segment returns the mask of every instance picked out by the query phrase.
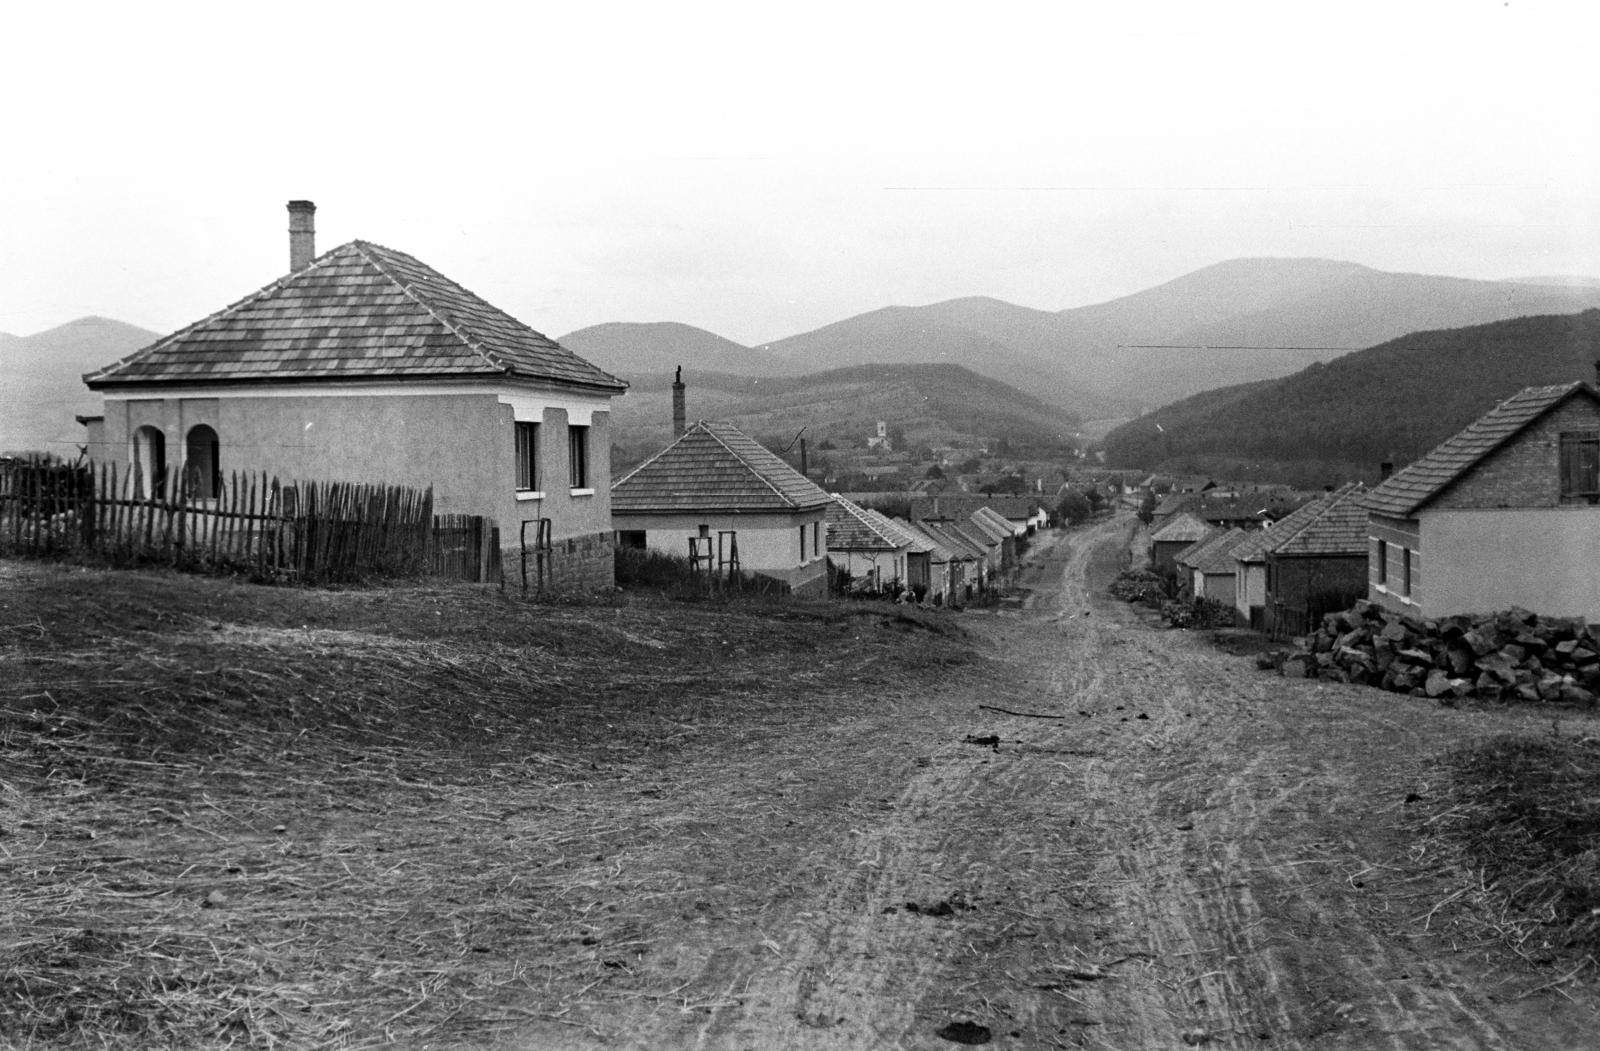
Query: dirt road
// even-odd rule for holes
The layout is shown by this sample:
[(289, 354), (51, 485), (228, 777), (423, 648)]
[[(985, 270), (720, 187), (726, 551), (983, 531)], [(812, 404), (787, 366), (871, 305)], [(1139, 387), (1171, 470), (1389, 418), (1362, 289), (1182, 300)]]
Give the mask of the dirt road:
[[(683, 799), (672, 813), (680, 848), (671, 900), (694, 905), (643, 930), (596, 930), (596, 943), (621, 947), (594, 984), (503, 1039), (505, 1047), (944, 1048), (989, 1037), (994, 1047), (1571, 1048), (1600, 1046), (1592, 991), (1546, 986), (1554, 975), (1527, 967), (1458, 915), (1469, 880), (1417, 843), (1412, 812), (1430, 800), (1430, 756), (1477, 735), (1548, 728), (1549, 717), (1506, 711), (1455, 711), (1362, 688), (1282, 680), (1196, 635), (1153, 628), (1103, 592), (1126, 545), (1126, 521), (1047, 541), (1027, 579), (1033, 590), (1023, 611), (967, 617), (990, 651), (981, 673), (955, 674), (943, 689), (905, 694), (881, 686), (880, 706), (827, 727), (760, 739), (738, 754), (686, 755), (662, 778), (683, 786), (711, 776), (745, 785), (759, 807)], [(627, 849), (604, 863), (627, 871)]]

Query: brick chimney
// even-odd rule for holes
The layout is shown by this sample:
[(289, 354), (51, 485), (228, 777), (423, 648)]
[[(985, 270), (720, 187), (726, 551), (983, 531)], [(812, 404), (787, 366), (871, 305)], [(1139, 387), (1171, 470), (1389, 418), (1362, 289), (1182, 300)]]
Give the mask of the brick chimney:
[(290, 245), (290, 272), (294, 273), (306, 268), (315, 257), (314, 218), (315, 204), (307, 200), (292, 200), (288, 202)]
[(687, 431), (685, 385), (681, 379), (682, 369), (681, 365), (677, 367), (672, 387), (673, 439), (681, 436)]

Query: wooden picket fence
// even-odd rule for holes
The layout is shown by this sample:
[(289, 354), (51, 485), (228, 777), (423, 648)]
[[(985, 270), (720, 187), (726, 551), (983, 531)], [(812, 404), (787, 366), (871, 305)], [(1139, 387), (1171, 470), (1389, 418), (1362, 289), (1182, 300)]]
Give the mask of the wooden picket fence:
[(135, 476), (117, 468), (14, 461), (0, 464), (0, 552), (35, 557), (90, 557), (117, 565), (167, 564), (184, 570), (242, 574), (265, 581), (317, 584), (422, 576), (479, 581), (500, 580), (498, 532), (491, 520), (482, 517), (432, 514), (432, 490), (333, 482), (283, 484), (269, 476), (233, 474), (221, 481), (215, 498), (196, 499), (197, 485), (174, 472), (147, 494)]

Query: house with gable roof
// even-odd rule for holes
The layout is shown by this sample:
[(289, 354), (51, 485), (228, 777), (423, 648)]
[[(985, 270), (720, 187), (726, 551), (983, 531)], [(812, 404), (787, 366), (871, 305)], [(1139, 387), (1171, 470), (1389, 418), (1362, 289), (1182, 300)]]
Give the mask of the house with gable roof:
[(1348, 609), (1366, 593), (1368, 513), (1361, 499), (1366, 489), (1359, 483), (1348, 483), (1317, 502), (1317, 512), (1293, 529), (1275, 528), (1269, 531), (1276, 540), (1265, 550), (1266, 564), (1264, 619), (1265, 628), (1277, 637), (1302, 634), (1314, 628), (1324, 614)]
[(916, 524), (918, 529), (950, 552), (951, 586), (948, 601), (955, 602), (969, 601), (987, 589), (989, 582), (989, 545), (970, 536), (952, 519), (921, 519)]
[(827, 550), (826, 517), (833, 498), (790, 465), (727, 422), (699, 421), (687, 427), (671, 444), (616, 481), (611, 490), (611, 514), (618, 545), (691, 557), (715, 573), (733, 568), (782, 581), (794, 594), (825, 595), (827, 590)]
[[(928, 591), (923, 596), (924, 600), (942, 606), (964, 581), (963, 558), (948, 545), (917, 524), (905, 519), (892, 518), (894, 524), (915, 538), (926, 551), (922, 558), (926, 558)], [(912, 577), (915, 587), (917, 556), (912, 557)]]
[(1303, 505), (1270, 527), (1251, 532), (1240, 542), (1230, 549), (1229, 554), (1235, 566), (1235, 607), (1240, 625), (1263, 631), (1267, 625), (1267, 551), (1310, 523), (1320, 512), (1328, 498), (1325, 494)]
[(1217, 530), (1190, 512), (1181, 512), (1150, 534), (1152, 568), (1160, 574), (1173, 571), (1175, 556), (1198, 541), (1208, 538)]
[(1385, 608), (1422, 617), (1488, 612), (1519, 606), (1547, 615), (1600, 619), (1600, 441), (1600, 391), (1587, 382), (1524, 389), (1496, 405), (1477, 420), (1371, 490), (1362, 500), (1369, 514), (1367, 597)]
[(264, 288), (84, 378), (105, 400), (104, 416), (86, 418), (91, 461), (119, 465), (135, 496), (161, 491), (170, 471), (180, 472), (190, 500), (218, 500), (231, 475), (266, 473), (287, 482), (338, 480), (433, 489), (435, 512), (489, 516), (499, 525), (502, 548), (518, 552), (524, 522), (533, 522), (551, 543), (550, 581), (574, 589), (608, 585), (614, 580), (610, 504), (610, 405), (628, 386), (404, 252), (357, 239), (317, 257), (311, 201), (290, 201), (290, 272)]
[(1235, 528), (1227, 531), (1220, 531), (1185, 548), (1173, 560), (1178, 573), (1180, 598), (1207, 599), (1231, 606), (1236, 602), (1236, 564), (1232, 556), (1232, 548), (1252, 534), (1248, 531)]
[(910, 584), (909, 557), (913, 546), (925, 546), (914, 542), (913, 538), (880, 514), (834, 492), (826, 512), (826, 555), (835, 568), (849, 573), (854, 588), (875, 592), (896, 591)]

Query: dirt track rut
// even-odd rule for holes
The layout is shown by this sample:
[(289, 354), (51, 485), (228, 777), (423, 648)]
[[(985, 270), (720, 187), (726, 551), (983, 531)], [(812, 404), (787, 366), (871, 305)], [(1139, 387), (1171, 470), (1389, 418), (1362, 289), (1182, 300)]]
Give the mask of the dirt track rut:
[[(1274, 678), (1195, 636), (1153, 628), (1103, 593), (1125, 547), (1129, 526), (1122, 520), (1052, 541), (1031, 572), (1032, 593), (1023, 611), (968, 617), (1007, 674), (989, 694), (963, 683), (931, 696), (894, 698), (877, 720), (839, 728), (830, 741), (785, 741), (766, 761), (773, 777), (804, 754), (813, 785), (832, 779), (872, 795), (838, 812), (849, 827), (821, 828), (787, 846), (796, 876), (792, 892), (759, 911), (685, 933), (679, 955), (695, 964), (667, 996), (610, 1003), (560, 1028), (522, 1034), (521, 1046), (760, 1048), (948, 1048), (981, 1025), (996, 1047), (1537, 1048), (1596, 1046), (1593, 997), (1584, 992), (1534, 989), (1547, 977), (1517, 969), (1495, 945), (1462, 943), (1436, 908), (1462, 877), (1416, 850), (1404, 831), (1406, 798), (1428, 795), (1426, 758), (1460, 739), (1535, 725), (1518, 713), (1446, 711), (1373, 691)], [(967, 743), (964, 737), (998, 735), (997, 749)], [(981, 704), (1058, 718), (1004, 715)]]

